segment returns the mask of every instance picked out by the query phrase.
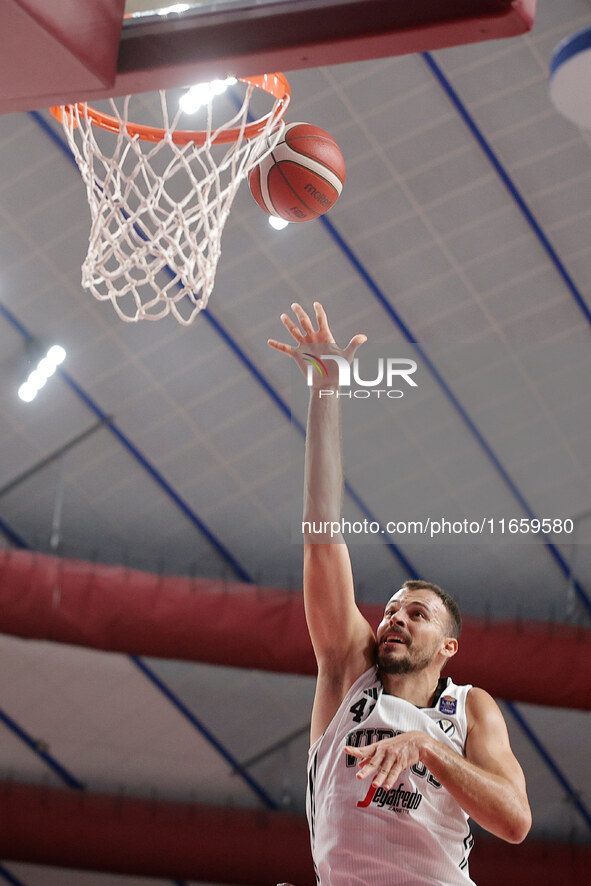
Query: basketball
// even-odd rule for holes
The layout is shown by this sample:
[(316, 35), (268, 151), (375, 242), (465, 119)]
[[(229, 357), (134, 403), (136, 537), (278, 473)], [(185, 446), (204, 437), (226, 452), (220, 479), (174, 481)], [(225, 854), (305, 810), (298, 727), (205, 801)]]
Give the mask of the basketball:
[(319, 217), (332, 207), (340, 196), (345, 179), (345, 163), (338, 144), (327, 132), (313, 125), (299, 122), (288, 124), (276, 146), (249, 174), (249, 184), (252, 195), (260, 207), (266, 212), (290, 222), (304, 222)]

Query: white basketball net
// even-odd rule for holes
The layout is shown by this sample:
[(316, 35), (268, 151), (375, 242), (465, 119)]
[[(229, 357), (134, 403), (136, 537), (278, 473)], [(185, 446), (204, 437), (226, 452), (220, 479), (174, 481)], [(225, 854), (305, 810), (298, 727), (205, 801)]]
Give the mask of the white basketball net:
[[(171, 138), (179, 123), (180, 109), (169, 119), (165, 92), (159, 92), (165, 138), (157, 143), (146, 142), (127, 131), (130, 96), (117, 103), (111, 99), (109, 112), (119, 121), (119, 132), (107, 132), (92, 123), (86, 105), (62, 107), (62, 122), (70, 145), (86, 185), (92, 220), (88, 252), (82, 268), (82, 285), (101, 301), (110, 299), (120, 319), (131, 322), (143, 319), (158, 320), (171, 313), (181, 325), (189, 325), (200, 310), (206, 307), (213, 288), (223, 229), (238, 187), (256, 163), (269, 153), (281, 136), (286, 101), (276, 100), (263, 130), (253, 138), (244, 138), (253, 86), (249, 85), (239, 111), (232, 119), (213, 130), (212, 97), (207, 104), (207, 136), (204, 144), (176, 145)], [(239, 127), (239, 138), (230, 144), (215, 144), (216, 139), (224, 130)]]

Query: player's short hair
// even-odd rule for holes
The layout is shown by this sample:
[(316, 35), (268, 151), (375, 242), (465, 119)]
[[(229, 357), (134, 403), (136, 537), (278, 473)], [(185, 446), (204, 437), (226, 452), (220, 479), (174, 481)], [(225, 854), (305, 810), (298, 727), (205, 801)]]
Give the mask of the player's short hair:
[(447, 610), (449, 618), (449, 627), (450, 633), (454, 638), (458, 639), (461, 632), (462, 622), (460, 610), (458, 605), (454, 598), (437, 585), (427, 581), (421, 580), (408, 580), (403, 583), (402, 587), (412, 591), (423, 589), (428, 590), (437, 595), (444, 605)]

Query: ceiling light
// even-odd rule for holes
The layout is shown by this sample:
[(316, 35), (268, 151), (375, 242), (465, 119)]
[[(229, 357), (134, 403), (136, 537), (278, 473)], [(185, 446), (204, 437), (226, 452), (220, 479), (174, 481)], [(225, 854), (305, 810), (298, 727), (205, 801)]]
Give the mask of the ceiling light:
[(48, 360), (55, 364), (55, 366), (60, 365), (65, 359), (66, 355), (66, 351), (62, 346), (55, 344), (50, 347), (47, 352), (46, 356)]
[[(63, 362), (66, 356), (66, 352), (64, 348), (59, 345), (52, 345), (46, 353), (42, 353), (33, 369), (30, 371), (26, 380), (18, 389), (18, 397), (25, 402), (31, 402), (46, 383), (49, 378), (55, 373), (57, 366)], [(38, 349), (36, 353), (36, 359), (39, 355)]]
[(29, 382), (25, 382), (18, 388), (18, 394), (19, 398), (25, 402), (31, 402), (35, 397), (38, 391), (39, 390)]
[(271, 215), (270, 215), (268, 220), (270, 225), (276, 230), (281, 230), (285, 228), (289, 223), (287, 220)]
[(172, 5), (155, 10), (156, 14), (163, 16), (174, 13), (179, 14), (186, 11), (190, 8), (190, 4), (185, 3), (172, 4)]
[(187, 114), (192, 114), (207, 104), (214, 97), (223, 93), (231, 86), (237, 83), (236, 77), (229, 77), (224, 80), (215, 80), (191, 86), (188, 91), (179, 99), (179, 105), (182, 111)]

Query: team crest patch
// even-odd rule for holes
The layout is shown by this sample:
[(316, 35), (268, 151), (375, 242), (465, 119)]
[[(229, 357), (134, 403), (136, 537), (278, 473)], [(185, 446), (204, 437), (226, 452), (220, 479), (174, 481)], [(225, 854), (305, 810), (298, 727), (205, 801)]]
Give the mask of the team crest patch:
[(457, 700), (451, 696), (443, 696), (440, 700), (439, 707), (440, 711), (445, 714), (452, 715), (456, 713), (457, 704)]
[(444, 733), (450, 737), (455, 734), (455, 725), (450, 720), (446, 719), (441, 719), (437, 721), (440, 728)]

